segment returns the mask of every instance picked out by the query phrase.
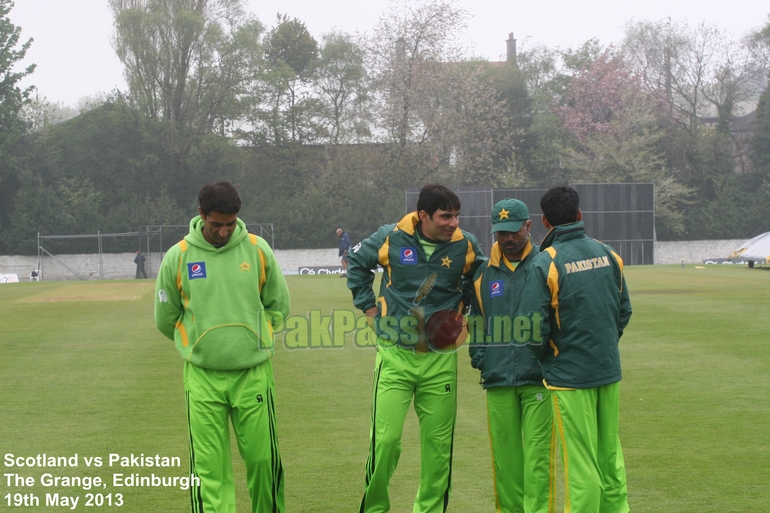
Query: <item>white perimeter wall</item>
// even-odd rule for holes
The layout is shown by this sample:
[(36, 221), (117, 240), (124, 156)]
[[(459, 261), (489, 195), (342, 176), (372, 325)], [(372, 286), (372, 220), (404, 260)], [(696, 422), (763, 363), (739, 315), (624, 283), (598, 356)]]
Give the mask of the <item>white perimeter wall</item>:
[[(57, 255), (56, 260), (48, 255), (43, 258), (41, 268), (42, 279), (47, 281), (79, 279), (75, 272), (85, 279), (126, 279), (135, 277), (136, 267), (134, 263), (135, 253), (122, 253), (120, 254), (103, 254), (100, 261), (99, 255)], [(276, 250), (275, 255), (284, 274), (297, 274), (299, 266), (339, 266), (338, 248), (315, 250)], [(37, 256), (0, 256), (0, 274), (9, 273), (16, 273), (21, 281), (28, 281), (30, 270), (38, 268)], [(146, 259), (145, 270), (155, 277), (161, 260), (159, 253), (145, 254)]]
[(749, 239), (739, 239), (737, 240), (682, 241), (676, 242), (655, 242), (654, 249), (654, 260), (655, 264), (680, 264), (683, 258), (686, 264), (702, 264), (704, 260), (712, 258), (727, 258), (734, 251)]
[[(135, 277), (134, 253), (103, 254), (100, 262), (99, 255), (58, 255), (59, 262), (46, 255), (42, 263), (42, 278), (49, 281), (60, 280), (79, 279), (67, 266), (86, 279), (123, 279)], [(686, 264), (699, 264), (710, 258), (726, 258), (746, 240), (732, 240), (655, 242), (654, 259), (656, 264), (680, 264), (683, 258)], [(284, 274), (296, 274), (299, 267), (310, 266), (339, 266), (338, 248), (314, 250), (276, 250), (275, 255)], [(28, 280), (30, 271), (38, 267), (37, 256), (0, 256), (0, 273), (17, 273), (21, 282)], [(152, 276), (156, 276), (160, 258), (159, 254), (153, 253), (147, 256), (146, 271), (152, 270)]]

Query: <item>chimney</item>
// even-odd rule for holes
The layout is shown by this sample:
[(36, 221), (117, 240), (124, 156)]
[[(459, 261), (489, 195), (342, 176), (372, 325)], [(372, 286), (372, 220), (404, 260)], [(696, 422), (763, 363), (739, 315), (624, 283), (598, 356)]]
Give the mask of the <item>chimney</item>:
[(399, 37), (396, 41), (396, 58), (397, 62), (403, 62), (406, 57), (406, 42), (403, 37)]
[(507, 62), (513, 64), (517, 64), (516, 41), (513, 36), (513, 32), (511, 32), (507, 41), (506, 40), (507, 46)]

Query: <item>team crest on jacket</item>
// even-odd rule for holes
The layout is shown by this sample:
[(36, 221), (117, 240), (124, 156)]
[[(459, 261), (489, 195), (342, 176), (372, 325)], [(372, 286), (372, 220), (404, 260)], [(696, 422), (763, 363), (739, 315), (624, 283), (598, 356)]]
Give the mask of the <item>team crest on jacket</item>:
[(410, 247), (400, 247), (400, 264), (417, 264), (417, 253), (416, 248)]
[(490, 291), (490, 297), (495, 297), (503, 295), (504, 287), (503, 289), (504, 280), (497, 280), (489, 283)]
[(188, 279), (191, 280), (201, 278), (206, 278), (206, 271), (205, 262), (195, 262), (187, 264), (188, 268)]

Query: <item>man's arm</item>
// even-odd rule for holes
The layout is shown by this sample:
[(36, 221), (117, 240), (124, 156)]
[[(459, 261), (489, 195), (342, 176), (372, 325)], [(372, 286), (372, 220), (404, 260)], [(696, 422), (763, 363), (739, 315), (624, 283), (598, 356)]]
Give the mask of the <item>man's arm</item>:
[(627, 288), (624, 276), (621, 276), (621, 283), (622, 289), (620, 295), (620, 309), (618, 329), (618, 333), (619, 339), (623, 334), (625, 328), (630, 320), (632, 313), (632, 311), (629, 293)]
[(174, 340), (174, 334), (177, 322), (182, 317), (183, 309), (180, 292), (177, 286), (177, 272), (180, 256), (174, 247), (167, 252), (161, 264), (156, 282), (154, 315), (156, 327), (169, 339)]
[(347, 284), (352, 293), (354, 306), (368, 315), (372, 308), (377, 307), (373, 286), (375, 276), (372, 270), (376, 268), (379, 263), (379, 250), (392, 228), (384, 227), (354, 247), (348, 257)]
[[(485, 336), (486, 332), (486, 321), (482, 307), (481, 288), (484, 267), (481, 267), (477, 272), (473, 285), (474, 292), (471, 302), (471, 308), (468, 327), (471, 338), (468, 345), (472, 368), (481, 369), (481, 363), (486, 352)], [(483, 326), (478, 326), (479, 322)], [(482, 339), (478, 340), (479, 336)]]
[(610, 252), (617, 266), (616, 271), (619, 276), (620, 298), (618, 324), (618, 337), (620, 338), (623, 334), (624, 330), (630, 319), (632, 312), (630, 299), (625, 279), (624, 268), (624, 264), (622, 258), (609, 246), (605, 245)]
[(542, 359), (549, 347), (551, 306), (552, 298), (557, 292), (550, 287), (555, 284), (549, 282), (549, 278), (553, 281), (558, 279), (558, 274), (549, 272), (554, 264), (549, 254), (542, 254), (537, 256), (527, 269), (524, 286), (517, 312), (512, 312), (516, 315), (523, 315), (528, 316), (533, 324), (527, 346), (536, 359)]
[(290, 294), (282, 271), (272, 250), (267, 243), (267, 242), (260, 238), (258, 244), (260, 256), (264, 261), (265, 277), (265, 281), (261, 288), (260, 297), (263, 305), (270, 318), (271, 324), (274, 330), (280, 330), (285, 319), (289, 316), (291, 307), (290, 298)]
[(462, 297), (463, 304), (467, 307), (472, 301), (475, 294), (474, 285), (474, 278), (477, 272), (487, 260), (478, 244), (477, 239), (470, 233), (464, 232), (468, 240), (469, 247), (468, 254), (471, 258), (467, 258), (461, 283)]

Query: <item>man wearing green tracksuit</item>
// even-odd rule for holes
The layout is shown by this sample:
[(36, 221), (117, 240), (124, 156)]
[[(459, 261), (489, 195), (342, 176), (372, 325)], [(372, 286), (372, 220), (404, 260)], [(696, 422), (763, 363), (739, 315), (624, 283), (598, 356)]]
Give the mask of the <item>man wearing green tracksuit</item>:
[(551, 392), (555, 427), (561, 442), (565, 480), (566, 510), (572, 513), (625, 513), (629, 512), (625, 467), (619, 436), (619, 385), (621, 370), (618, 342), (632, 314), (622, 260), (609, 246), (586, 236), (577, 192), (569, 186), (550, 188), (541, 199), (544, 226), (550, 230), (541, 244), (541, 252), (529, 266), (519, 312), (541, 322), (530, 333), (530, 349), (540, 360), (546, 385)]
[[(412, 513), (437, 513), (446, 511), (450, 492), (452, 451), (456, 412), (457, 350), (436, 350), (426, 333), (425, 326), (433, 313), (449, 310), (461, 313), (472, 295), (472, 275), (485, 260), (474, 236), (457, 228), (461, 201), (453, 191), (438, 184), (428, 184), (420, 191), (416, 211), (407, 215), (396, 224), (387, 225), (353, 248), (348, 264), (348, 287), (352, 290), (354, 305), (368, 316), (377, 335), (377, 352), (373, 385), (372, 424), (370, 434), (370, 450), (366, 467), (366, 486), (359, 512), (364, 513), (382, 513), (390, 510), (388, 486), (399, 460), (404, 419), (413, 399), (420, 426), (421, 461), (419, 486)], [(378, 297), (373, 293), (373, 271), (379, 264), (384, 269)]]
[(481, 371), (481, 383), (486, 392), (489, 433), (492, 454), (494, 491), (497, 513), (553, 513), (555, 489), (551, 465), (554, 460), (555, 444), (550, 393), (543, 385), (540, 365), (520, 339), (524, 332), (514, 318), (523, 289), (526, 270), (540, 250), (530, 242), (531, 222), (526, 204), (516, 199), (505, 199), (494, 205), (492, 212), (492, 231), (497, 240), (492, 247), (489, 261), (478, 270), (474, 281), (475, 293), (469, 324), (472, 336), (469, 345), (472, 366)]
[(184, 382), (189, 432), (191, 473), (198, 478), (191, 489), (192, 512), (197, 513), (233, 513), (235, 509), (235, 490), (232, 467), (228, 418), (231, 422), (247, 474), (247, 483), (254, 513), (282, 512), (284, 507), (283, 473), (276, 431), (273, 372), (270, 360), (273, 353), (273, 331), (289, 313), (290, 303), (288, 288), (271, 248), (263, 239), (248, 233), (245, 224), (236, 216), (242, 203), (236, 189), (227, 181), (204, 185), (199, 194), (199, 215), (191, 220), (189, 234), (167, 252), (160, 267), (155, 293), (155, 319), (157, 328), (174, 342), (184, 362)]

